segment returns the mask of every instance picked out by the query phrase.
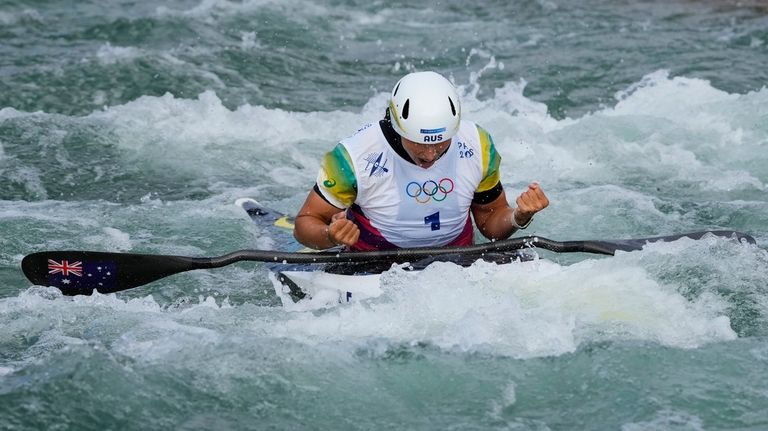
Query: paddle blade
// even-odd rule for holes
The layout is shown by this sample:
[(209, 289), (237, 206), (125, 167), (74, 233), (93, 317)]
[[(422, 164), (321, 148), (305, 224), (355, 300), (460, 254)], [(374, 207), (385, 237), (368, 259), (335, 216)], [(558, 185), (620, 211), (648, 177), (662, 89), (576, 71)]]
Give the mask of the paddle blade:
[(58, 287), (65, 295), (92, 294), (94, 290), (102, 293), (111, 293), (143, 285), (164, 277), (181, 272), (205, 267), (205, 259), (184, 257), (83, 251), (50, 251), (30, 254), (22, 260), (22, 269), (26, 277), (36, 285)]
[(754, 238), (741, 232), (728, 230), (713, 230), (709, 231), (702, 231), (689, 233), (629, 240), (601, 241), (589, 241), (591, 247), (604, 247), (612, 249), (614, 252), (618, 250), (625, 251), (631, 251), (640, 250), (649, 243), (660, 242), (669, 242), (684, 238), (699, 240), (708, 235), (737, 240), (742, 243), (755, 244), (756, 242)]

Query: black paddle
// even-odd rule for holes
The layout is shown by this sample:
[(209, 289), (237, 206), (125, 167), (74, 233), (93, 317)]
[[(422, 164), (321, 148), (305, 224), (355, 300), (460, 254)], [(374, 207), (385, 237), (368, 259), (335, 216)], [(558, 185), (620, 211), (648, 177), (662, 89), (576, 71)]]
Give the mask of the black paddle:
[(191, 270), (222, 267), (240, 261), (254, 261), (298, 264), (345, 263), (380, 261), (405, 262), (434, 256), (463, 254), (480, 255), (486, 253), (503, 252), (532, 247), (538, 247), (558, 253), (580, 252), (613, 255), (617, 250), (626, 251), (640, 250), (646, 243), (660, 241), (671, 241), (684, 237), (699, 239), (708, 234), (723, 237), (732, 238), (754, 244), (755, 240), (751, 236), (735, 231), (704, 231), (686, 234), (626, 240), (594, 241), (571, 241), (559, 242), (540, 237), (523, 237), (463, 247), (445, 247), (417, 248), (367, 252), (334, 252), (298, 253), (261, 250), (241, 250), (217, 257), (194, 257), (88, 251), (49, 251), (30, 254), (22, 259), (22, 268), (25, 275), (34, 285), (55, 286), (67, 295), (91, 294), (94, 289), (101, 293), (111, 293), (143, 285), (167, 276)]

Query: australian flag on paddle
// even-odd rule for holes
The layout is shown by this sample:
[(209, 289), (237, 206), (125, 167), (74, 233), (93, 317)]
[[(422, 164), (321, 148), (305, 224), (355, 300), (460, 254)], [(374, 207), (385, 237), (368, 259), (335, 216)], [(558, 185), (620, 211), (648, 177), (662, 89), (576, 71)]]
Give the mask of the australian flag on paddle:
[(112, 261), (76, 261), (64, 259), (59, 260), (53, 259), (48, 259), (48, 277), (49, 285), (58, 287), (63, 291), (91, 292), (93, 289), (100, 290), (113, 288), (117, 281), (117, 264)]

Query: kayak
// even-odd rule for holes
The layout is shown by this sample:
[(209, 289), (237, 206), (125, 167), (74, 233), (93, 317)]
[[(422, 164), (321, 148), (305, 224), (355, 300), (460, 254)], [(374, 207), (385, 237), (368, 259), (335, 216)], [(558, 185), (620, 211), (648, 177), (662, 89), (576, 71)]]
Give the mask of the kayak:
[[(303, 264), (267, 263), (276, 293), (284, 303), (291, 302), (307, 301), (330, 305), (334, 303), (345, 303), (378, 297), (383, 293), (380, 286), (380, 278), (382, 273), (392, 268), (393, 262), (378, 262), (317, 264)], [(317, 251), (302, 247), (293, 237), (294, 218), (261, 205), (258, 201), (250, 198), (241, 198), (236, 200), (236, 205), (240, 206), (257, 226), (266, 232), (286, 251), (312, 253)], [(494, 262), (501, 265), (533, 260), (536, 256), (529, 250), (513, 250), (505, 253), (453, 254), (424, 258), (398, 265), (407, 271), (420, 271), (435, 262), (451, 262), (461, 266), (468, 266), (479, 260)], [(330, 250), (342, 251), (341, 247)]]
[[(418, 271), (437, 261), (454, 263), (466, 267), (480, 260), (503, 265), (516, 264), (537, 259), (534, 246), (559, 253), (579, 252), (612, 255), (617, 251), (633, 251), (640, 250), (649, 243), (661, 241), (666, 242), (687, 238), (698, 240), (708, 236), (713, 236), (735, 240), (743, 244), (756, 244), (754, 238), (744, 233), (728, 230), (708, 230), (683, 234), (621, 240), (555, 241), (540, 237), (516, 238), (473, 246), (450, 249), (444, 248), (399, 250), (393, 258), (382, 260), (377, 255), (369, 261), (357, 259), (353, 262), (313, 263), (290, 263), (277, 261), (267, 262), (275, 291), (283, 303), (287, 307), (299, 302), (310, 302), (317, 306), (329, 306), (378, 297), (383, 293), (380, 284), (381, 274), (396, 265), (406, 270)], [(265, 207), (252, 198), (240, 198), (236, 202), (259, 228), (266, 231), (284, 250), (291, 252), (306, 253), (309, 257), (327, 255), (329, 250), (320, 252), (302, 247), (293, 237), (294, 219), (289, 216)], [(349, 256), (355, 253), (358, 258), (392, 252), (346, 252), (340, 248), (330, 249), (334, 257)], [(310, 257), (306, 261), (314, 261)]]

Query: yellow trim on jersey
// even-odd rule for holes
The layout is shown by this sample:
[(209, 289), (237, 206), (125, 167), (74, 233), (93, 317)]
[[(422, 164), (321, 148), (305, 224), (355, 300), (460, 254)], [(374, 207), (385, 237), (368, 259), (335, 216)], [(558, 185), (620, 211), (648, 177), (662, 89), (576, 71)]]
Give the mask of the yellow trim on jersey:
[(478, 186), (476, 192), (484, 192), (493, 188), (500, 182), (500, 176), (499, 168), (501, 160), (501, 157), (496, 150), (491, 135), (481, 127), (477, 126), (481, 147), (483, 168), (483, 179)]

